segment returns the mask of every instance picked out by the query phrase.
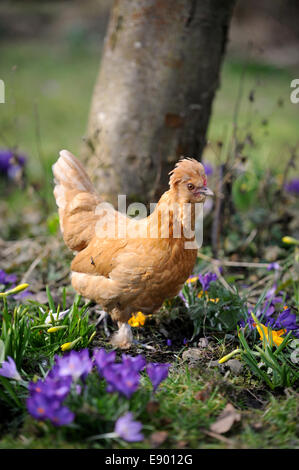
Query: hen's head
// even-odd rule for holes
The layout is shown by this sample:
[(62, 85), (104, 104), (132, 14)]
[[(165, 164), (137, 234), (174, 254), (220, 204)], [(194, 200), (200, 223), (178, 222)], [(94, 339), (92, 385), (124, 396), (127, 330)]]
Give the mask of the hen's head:
[(203, 203), (208, 195), (212, 197), (213, 193), (207, 186), (207, 179), (203, 165), (195, 159), (189, 158), (183, 158), (178, 162), (173, 170), (169, 174), (171, 175), (169, 182), (171, 190), (176, 192), (179, 200), (186, 203)]

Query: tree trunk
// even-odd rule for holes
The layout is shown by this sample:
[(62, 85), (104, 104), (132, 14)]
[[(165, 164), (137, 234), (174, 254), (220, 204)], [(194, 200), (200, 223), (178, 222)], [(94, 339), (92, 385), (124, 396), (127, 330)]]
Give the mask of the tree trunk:
[(118, 194), (126, 194), (129, 201), (154, 201), (167, 189), (168, 174), (180, 156), (189, 156), (199, 159), (205, 144), (205, 138), (215, 92), (219, 84), (219, 74), (226, 43), (229, 24), (235, 0), (115, 0), (108, 27), (100, 70), (93, 96), (88, 129), (83, 151), (83, 158), (99, 192), (105, 194), (108, 200), (115, 202)]

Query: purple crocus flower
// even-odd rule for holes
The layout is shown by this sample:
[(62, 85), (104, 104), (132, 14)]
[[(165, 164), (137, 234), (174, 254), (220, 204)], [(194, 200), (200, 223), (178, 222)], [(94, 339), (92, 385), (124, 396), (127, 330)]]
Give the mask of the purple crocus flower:
[(275, 309), (274, 305), (271, 304), (271, 302), (266, 302), (261, 310), (259, 307), (256, 312), (256, 316), (259, 318), (268, 318), (273, 315), (274, 311), (275, 313)]
[(200, 283), (201, 281), (202, 287), (202, 288), (204, 292), (208, 290), (210, 286), (210, 283), (217, 280), (217, 275), (214, 273), (208, 272), (210, 273), (205, 274), (204, 276), (200, 274), (198, 276)]
[(17, 300), (26, 300), (26, 299), (31, 297), (32, 295), (32, 293), (28, 288), (23, 291), (13, 296), (14, 299)]
[[(275, 311), (274, 307), (267, 301), (265, 305), (262, 309), (258, 309), (255, 313), (257, 317), (264, 325), (273, 329), (286, 329), (288, 333), (290, 330), (295, 337), (299, 334), (299, 328), (296, 322), (296, 315), (291, 313), (291, 309), (289, 308), (284, 309), (275, 319), (274, 315)], [(248, 315), (246, 319), (239, 322), (240, 327), (245, 327), (246, 324), (248, 324), (250, 329), (253, 329), (254, 320), (252, 318), (250, 309), (248, 311)]]
[(245, 319), (244, 319), (239, 322), (239, 327), (240, 325), (243, 329), (246, 325), (246, 324), (248, 325), (250, 329), (252, 329), (254, 328), (253, 323), (254, 325), (254, 321), (251, 315), (251, 310), (248, 309), (247, 315)]
[[(254, 330), (254, 321), (250, 313), (245, 319), (240, 320), (238, 324), (239, 324), (240, 327), (245, 328), (245, 327), (247, 324), (250, 330)], [(262, 321), (264, 325), (273, 327), (272, 326), (274, 322), (272, 318), (269, 318)], [(258, 315), (256, 311), (256, 315), (258, 318)]]
[(0, 175), (2, 174), (6, 176), (13, 180), (17, 179), (24, 166), (26, 162), (26, 157), (10, 150), (4, 149), (0, 151)]
[(284, 187), (287, 192), (292, 193), (296, 195), (299, 195), (299, 178), (295, 178), (286, 183)]
[(267, 267), (267, 270), (270, 271), (270, 270), (274, 270), (276, 271), (280, 269), (280, 267), (279, 263), (275, 262), (270, 263)]
[(202, 162), (202, 164), (203, 164), (206, 176), (208, 176), (212, 174), (213, 174), (213, 169), (212, 165), (208, 163)]
[(296, 322), (296, 315), (291, 313), (291, 310), (292, 309), (288, 308), (283, 311), (283, 312), (279, 314), (276, 320), (275, 325), (276, 328), (283, 328), (287, 329), (287, 331), (297, 330), (298, 326)]
[(80, 351), (72, 351), (68, 354), (62, 357), (56, 357), (56, 367), (53, 368), (51, 372), (51, 376), (55, 378), (56, 374), (61, 377), (71, 376), (76, 382), (79, 378), (84, 380), (91, 370), (92, 368), (92, 362), (89, 356), (88, 349), (84, 349)]
[[(51, 401), (49, 398), (42, 394), (38, 393), (32, 395), (28, 398), (26, 402), (27, 408), (30, 414), (36, 419), (40, 420), (44, 420), (48, 418), (49, 414), (49, 410), (51, 405)], [(53, 407), (53, 403), (52, 401), (52, 405)]]
[[(265, 325), (268, 326), (273, 327), (274, 321), (272, 317), (273, 313), (274, 315), (275, 310), (274, 306), (269, 303), (266, 302), (262, 309), (258, 308), (255, 313), (256, 317)], [(248, 324), (250, 324), (253, 328), (254, 321), (252, 318), (251, 313), (252, 312), (248, 311), (249, 318), (248, 319)]]
[(270, 298), (274, 297), (277, 287), (277, 286), (275, 283), (271, 288), (267, 290), (265, 297), (265, 299), (272, 299)]
[(115, 363), (116, 354), (115, 351), (107, 352), (102, 348), (94, 353), (94, 359), (100, 375), (104, 377), (107, 383), (107, 391), (111, 393), (117, 392), (129, 398), (138, 388), (140, 379), (139, 372), (145, 367), (146, 363), (145, 358), (141, 355), (134, 357), (124, 354), (122, 354), (122, 363)]
[(4, 377), (5, 377), (19, 381), (22, 380), (20, 375), (18, 371), (17, 370), (16, 365), (13, 359), (9, 356), (8, 356), (6, 361), (2, 362), (0, 371), (0, 375)]
[(0, 270), (0, 284), (5, 284), (5, 280), (6, 274), (4, 270)]
[(271, 299), (271, 304), (281, 304), (283, 302), (283, 298), (280, 294), (280, 296), (276, 296)]
[(274, 318), (270, 317), (268, 318), (267, 318), (262, 322), (266, 325), (264, 326), (271, 327), (273, 330), (274, 328), (275, 321)]
[(135, 442), (144, 440), (144, 435), (140, 432), (142, 428), (142, 423), (133, 420), (133, 415), (131, 412), (127, 412), (126, 414), (119, 418), (116, 422), (114, 430), (117, 435), (123, 439), (129, 442)]
[[(14, 288), (16, 285), (17, 280), (17, 276), (14, 274), (7, 274), (4, 270), (0, 270), (0, 284), (4, 284), (6, 287), (8, 284), (10, 289)], [(26, 289), (18, 294), (16, 294), (12, 297), (16, 300), (24, 300), (27, 298), (32, 296), (32, 292), (31, 292), (27, 289)]]
[(0, 270), (0, 284), (5, 284), (3, 285), (12, 284), (16, 283), (17, 279), (17, 276), (14, 274), (7, 274), (4, 270)]
[(122, 364), (111, 364), (111, 366), (103, 368), (103, 375), (108, 384), (107, 389), (108, 392), (112, 393), (117, 391), (119, 393), (123, 395), (127, 398), (130, 398), (137, 389), (139, 385), (140, 377), (138, 372), (130, 367), (126, 367)]
[(68, 407), (64, 406), (59, 407), (50, 409), (49, 418), (54, 426), (60, 426), (67, 425), (73, 422), (75, 416), (73, 412), (70, 411)]
[(103, 376), (103, 371), (105, 367), (109, 366), (115, 362), (116, 355), (116, 351), (106, 352), (104, 348), (100, 349), (95, 351), (93, 357), (98, 370), (100, 376)]
[(167, 339), (167, 340), (166, 344), (167, 342), (167, 346), (171, 346), (172, 344), (172, 340), (171, 339)]
[(11, 284), (16, 283), (17, 279), (17, 276), (14, 274), (6, 274), (5, 279), (5, 284)]
[(0, 152), (0, 173), (1, 173), (7, 174), (9, 167), (10, 169), (12, 158), (13, 160), (13, 153), (9, 150), (1, 149)]
[(69, 393), (71, 388), (72, 376), (68, 375), (60, 377), (58, 374), (59, 368), (56, 364), (45, 379), (29, 383), (28, 389), (30, 393), (30, 395), (26, 402), (29, 413), (35, 418), (39, 420), (49, 419), (53, 425), (58, 426), (66, 425), (74, 420), (74, 414), (66, 407), (62, 405), (62, 403)]
[(130, 368), (134, 369), (137, 373), (138, 372), (144, 369), (146, 365), (146, 361), (144, 357), (142, 355), (138, 355), (134, 357), (124, 354), (122, 354), (122, 362), (124, 366), (125, 367), (129, 369)]
[[(277, 287), (275, 283), (267, 292), (265, 296), (265, 302), (262, 306), (258, 308), (256, 312), (256, 316), (267, 326), (274, 327), (275, 321), (273, 317), (277, 309), (275, 305), (283, 303), (283, 299), (282, 295), (275, 295)], [(249, 312), (249, 319), (251, 315)], [(278, 294), (282, 294), (281, 292)]]
[[(282, 295), (279, 296), (275, 295), (276, 289), (277, 289), (277, 285), (275, 283), (267, 292), (265, 296), (265, 300), (269, 302), (269, 306), (271, 304), (282, 303), (283, 299)], [(281, 294), (282, 294), (282, 292), (278, 292)]]
[(178, 295), (181, 299), (186, 307), (189, 308), (189, 304), (187, 300), (181, 290), (180, 293)]
[(48, 375), (45, 380), (39, 380), (36, 382), (31, 382), (28, 387), (31, 394), (40, 394), (50, 399), (57, 400), (61, 402), (66, 398), (70, 391), (72, 381), (72, 377), (68, 376), (61, 378), (60, 377), (54, 378)]
[(66, 407), (61, 405), (60, 401), (52, 399), (41, 393), (35, 393), (29, 397), (26, 402), (29, 413), (35, 418), (39, 420), (43, 420), (48, 419), (56, 426), (60, 426), (68, 424), (74, 420), (74, 414)]
[(168, 374), (168, 370), (170, 366), (170, 364), (153, 363), (149, 363), (146, 368), (147, 373), (150, 379), (153, 386), (155, 392), (157, 388), (161, 382), (167, 378)]

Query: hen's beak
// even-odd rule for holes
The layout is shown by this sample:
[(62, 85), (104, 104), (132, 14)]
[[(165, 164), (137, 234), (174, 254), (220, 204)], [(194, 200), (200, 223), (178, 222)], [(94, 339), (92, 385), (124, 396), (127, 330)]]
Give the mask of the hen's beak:
[(214, 194), (212, 190), (207, 187), (204, 187), (200, 189), (199, 193), (205, 196), (214, 196)]

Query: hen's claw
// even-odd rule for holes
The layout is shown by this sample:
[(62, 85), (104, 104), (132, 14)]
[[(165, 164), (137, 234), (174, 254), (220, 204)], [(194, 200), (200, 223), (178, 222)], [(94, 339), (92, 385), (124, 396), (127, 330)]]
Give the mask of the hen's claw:
[(147, 344), (144, 344), (136, 340), (133, 340), (133, 344), (135, 345), (149, 350), (156, 351), (156, 349), (154, 347)]
[(97, 321), (96, 322), (96, 328), (103, 320), (103, 323), (104, 331), (107, 337), (110, 337), (110, 332), (108, 328), (107, 323), (108, 314), (106, 311), (102, 310), (101, 310), (97, 313), (99, 313), (99, 317)]

